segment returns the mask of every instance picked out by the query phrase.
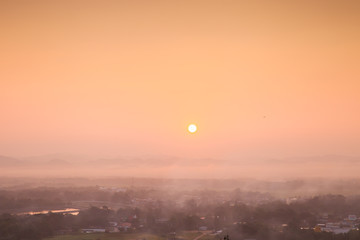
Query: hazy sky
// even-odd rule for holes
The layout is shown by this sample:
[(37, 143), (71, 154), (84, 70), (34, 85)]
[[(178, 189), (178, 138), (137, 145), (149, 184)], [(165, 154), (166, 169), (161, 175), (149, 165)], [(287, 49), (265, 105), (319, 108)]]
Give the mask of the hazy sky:
[[(183, 158), (246, 159), (280, 158), (332, 154), (360, 156), (360, 1), (252, 1), (24, 1), (2, 0), (0, 6), (0, 155), (23, 156), (57, 153), (82, 154), (93, 156), (173, 156)], [(190, 135), (186, 130), (189, 123), (197, 123), (199, 131)]]

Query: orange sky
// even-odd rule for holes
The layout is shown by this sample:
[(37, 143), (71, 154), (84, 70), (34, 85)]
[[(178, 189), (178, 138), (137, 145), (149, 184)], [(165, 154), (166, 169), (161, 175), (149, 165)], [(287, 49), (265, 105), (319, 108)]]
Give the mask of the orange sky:
[[(360, 156), (360, 1), (133, 1), (0, 1), (0, 155), (23, 156), (57, 153), (82, 154), (94, 156), (174, 156), (182, 158), (206, 158), (243, 160), (333, 154)], [(199, 131), (195, 134), (187, 134), (186, 129), (189, 122), (198, 124)]]

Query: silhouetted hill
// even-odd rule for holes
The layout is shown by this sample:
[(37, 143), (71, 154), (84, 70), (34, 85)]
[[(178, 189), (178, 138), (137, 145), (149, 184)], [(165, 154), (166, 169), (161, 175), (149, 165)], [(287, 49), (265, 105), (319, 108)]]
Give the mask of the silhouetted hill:
[(9, 166), (9, 167), (12, 166), (17, 166), (22, 165), (27, 163), (23, 161), (18, 159), (6, 156), (0, 155), (0, 166), (4, 167)]

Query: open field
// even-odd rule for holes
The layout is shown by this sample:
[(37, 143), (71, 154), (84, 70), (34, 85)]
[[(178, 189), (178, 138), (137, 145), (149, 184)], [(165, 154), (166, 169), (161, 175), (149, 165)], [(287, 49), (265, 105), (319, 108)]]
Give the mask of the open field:
[(47, 240), (165, 240), (166, 238), (157, 235), (151, 234), (134, 234), (114, 233), (94, 233), (90, 234), (80, 234), (64, 235), (60, 235), (44, 239)]
[[(47, 240), (164, 240), (169, 239), (166, 237), (152, 234), (140, 233), (129, 234), (123, 233), (95, 233), (91, 234), (80, 234), (64, 235), (60, 235), (44, 239)], [(195, 231), (187, 231), (185, 232), (181, 232), (177, 234), (177, 239), (192, 240), (201, 235), (202, 235), (202, 233)]]

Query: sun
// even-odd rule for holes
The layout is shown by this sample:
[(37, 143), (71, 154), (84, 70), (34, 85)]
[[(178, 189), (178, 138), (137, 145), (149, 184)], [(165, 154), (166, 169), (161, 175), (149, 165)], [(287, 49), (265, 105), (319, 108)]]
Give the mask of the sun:
[(197, 126), (194, 124), (190, 124), (188, 127), (188, 131), (191, 133), (195, 133), (197, 130)]

